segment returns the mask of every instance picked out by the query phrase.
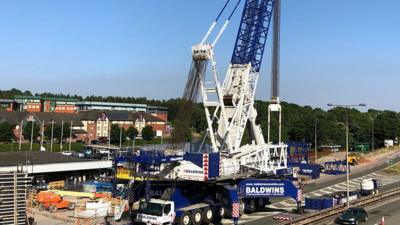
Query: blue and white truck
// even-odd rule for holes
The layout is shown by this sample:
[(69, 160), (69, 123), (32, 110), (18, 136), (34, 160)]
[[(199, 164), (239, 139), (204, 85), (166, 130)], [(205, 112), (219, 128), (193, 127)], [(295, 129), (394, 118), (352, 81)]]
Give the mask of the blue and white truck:
[[(176, 181), (152, 181), (150, 188), (151, 196), (146, 200), (143, 196), (143, 189), (137, 188), (134, 191), (135, 198), (140, 198), (138, 210), (132, 210), (132, 220), (137, 223), (154, 224), (169, 224), (190, 225), (209, 224), (213, 222), (218, 222), (223, 218), (230, 218), (232, 215), (232, 206), (234, 202), (239, 203), (239, 208), (240, 214), (247, 213), (251, 213), (266, 206), (269, 202), (270, 198), (283, 197), (291, 197), (300, 202), (301, 198), (301, 189), (298, 189), (290, 180), (270, 179), (253, 179), (247, 179), (231, 180), (222, 182)], [(164, 187), (161, 197), (160, 193)]]

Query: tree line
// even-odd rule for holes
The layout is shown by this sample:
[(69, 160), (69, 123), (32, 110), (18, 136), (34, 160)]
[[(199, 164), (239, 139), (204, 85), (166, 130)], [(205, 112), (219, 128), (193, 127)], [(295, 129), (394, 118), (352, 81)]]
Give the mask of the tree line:
[[(396, 112), (387, 110), (378, 110), (370, 109), (366, 112), (362, 112), (356, 109), (348, 109), (337, 107), (326, 111), (319, 108), (313, 108), (309, 106), (301, 106), (291, 103), (282, 102), (282, 140), (287, 142), (291, 141), (298, 142), (314, 143), (316, 129), (318, 145), (345, 145), (345, 129), (346, 115), (348, 115), (349, 129), (349, 139), (351, 146), (358, 142), (368, 143), (372, 144), (372, 136), (374, 136), (374, 143), (376, 147), (380, 147), (384, 145), (384, 140), (389, 139), (396, 140), (400, 132), (400, 114)], [(94, 101), (119, 102), (143, 104), (163, 106), (168, 108), (168, 114), (169, 122), (174, 126), (179, 118), (176, 118), (180, 108), (182, 107), (184, 101), (180, 98), (165, 100), (154, 100), (143, 97), (136, 98), (132, 97), (104, 96), (83, 96), (45, 93), (37, 94), (38, 95), (60, 97), (73, 97), (81, 100)], [(195, 103), (192, 107), (191, 130), (204, 135), (207, 125), (203, 108), (202, 103)], [(258, 116), (257, 120), (266, 135), (267, 127), (267, 122), (268, 102), (257, 100), (254, 105), (258, 112)], [(271, 140), (277, 140), (278, 119), (276, 114), (271, 114)], [(16, 94), (32, 94), (28, 91), (21, 91), (16, 89), (12, 89), (7, 91), (0, 91), (0, 98), (11, 98)], [(244, 143), (248, 138), (248, 132), (245, 132)], [(190, 141), (191, 134), (186, 134), (186, 135)]]

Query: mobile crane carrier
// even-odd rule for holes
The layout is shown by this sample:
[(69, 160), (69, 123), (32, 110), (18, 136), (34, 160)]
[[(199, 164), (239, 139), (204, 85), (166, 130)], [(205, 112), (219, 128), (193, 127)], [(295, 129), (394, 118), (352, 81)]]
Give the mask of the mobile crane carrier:
[[(214, 51), (216, 45), (241, 1), (239, 0), (232, 7), (232, 11), (213, 40), (209, 39), (225, 10), (230, 6), (228, 0), (200, 43), (192, 47), (192, 63), (183, 97), (189, 101), (196, 101), (200, 92), (204, 108), (208, 127), (206, 136), (200, 145), (189, 151), (173, 152), (150, 150), (141, 150), (130, 156), (116, 158), (116, 165), (121, 165), (128, 162), (133, 163), (130, 167), (138, 174), (143, 171), (143, 176), (148, 178), (146, 184), (132, 181), (129, 197), (131, 202), (139, 201), (139, 210), (132, 210), (132, 218), (134, 222), (150, 224), (174, 224), (191, 225), (208, 224), (226, 217), (237, 217), (246, 212), (250, 213), (265, 206), (271, 197), (291, 197), (300, 204), (302, 191), (289, 180), (278, 179), (276, 175), (288, 170), (287, 159), (287, 145), (280, 141), (277, 143), (265, 142), (261, 128), (256, 122), (257, 112), (254, 106), (255, 93), (265, 46), (274, 9), (279, 9), (280, 0), (245, 0), (244, 7), (231, 61), (224, 80), (220, 83)], [(242, 145), (242, 138), (247, 125), (252, 138), (249, 144)], [(207, 72), (207, 64), (211, 64), (211, 71)], [(206, 144), (207, 137), (211, 144)], [(152, 176), (151, 186), (149, 180)]]

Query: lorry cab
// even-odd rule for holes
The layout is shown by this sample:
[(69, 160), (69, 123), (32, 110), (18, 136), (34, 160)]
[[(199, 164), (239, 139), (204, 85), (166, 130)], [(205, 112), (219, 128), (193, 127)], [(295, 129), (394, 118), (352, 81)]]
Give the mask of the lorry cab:
[(175, 202), (158, 199), (150, 199), (149, 201), (143, 200), (142, 199), (139, 203), (139, 207), (138, 212), (136, 217), (136, 221), (141, 223), (150, 224), (158, 224), (162, 225), (167, 224), (171, 224), (174, 222), (175, 218), (175, 210), (174, 203)]

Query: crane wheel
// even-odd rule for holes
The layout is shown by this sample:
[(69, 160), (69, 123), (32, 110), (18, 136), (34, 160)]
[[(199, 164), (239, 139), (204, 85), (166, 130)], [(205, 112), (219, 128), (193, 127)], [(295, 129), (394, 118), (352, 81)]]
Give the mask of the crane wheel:
[(226, 215), (226, 208), (222, 206), (221, 206), (218, 211), (218, 215), (221, 219), (225, 217)]
[(241, 200), (240, 199), (239, 206), (239, 215), (242, 216), (245, 212), (245, 203)]
[(203, 223), (206, 224), (210, 224), (214, 219), (214, 215), (213, 210), (209, 207), (207, 207), (203, 209)]
[(256, 209), (256, 203), (254, 199), (251, 199), (246, 202), (247, 204), (245, 205), (247, 205), (246, 209), (246, 213), (253, 213)]
[(57, 208), (55, 205), (51, 205), (49, 208), (49, 212), (53, 213), (57, 212), (58, 209)]
[(75, 204), (73, 203), (69, 203), (67, 207), (68, 210), (74, 210), (75, 208)]
[(182, 225), (188, 225), (192, 224), (192, 218), (190, 212), (186, 211), (182, 214), (182, 215), (179, 220), (179, 224)]
[(201, 225), (203, 221), (203, 215), (201, 210), (199, 209), (197, 209), (193, 211), (192, 216), (192, 221), (193, 225)]
[(263, 198), (259, 198), (256, 205), (257, 208), (260, 209), (264, 208), (266, 204), (265, 200)]

